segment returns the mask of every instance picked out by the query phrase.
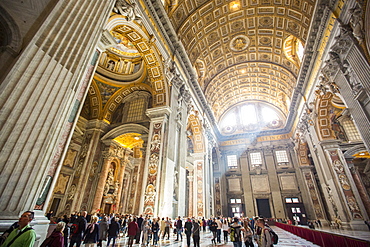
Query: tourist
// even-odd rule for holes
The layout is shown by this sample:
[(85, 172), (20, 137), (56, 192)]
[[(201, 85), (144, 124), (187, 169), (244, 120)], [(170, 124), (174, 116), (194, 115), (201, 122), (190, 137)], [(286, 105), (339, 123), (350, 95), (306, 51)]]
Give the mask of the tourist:
[(85, 232), (84, 239), (84, 244), (87, 246), (95, 246), (97, 242), (98, 244), (99, 238), (99, 226), (97, 222), (98, 222), (98, 217), (94, 216), (91, 217), (91, 222), (88, 226)]
[(30, 226), (30, 222), (34, 219), (34, 213), (30, 211), (25, 211), (20, 217), (18, 223), (18, 227), (11, 231), (11, 232), (4, 242), (1, 246), (2, 247), (12, 246), (33, 247), (35, 242), (36, 236), (34, 229)]
[(132, 247), (135, 237), (136, 239), (137, 232), (139, 232), (138, 224), (135, 222), (137, 221), (135, 217), (128, 225), (127, 230), (128, 235), (129, 237), (128, 242), (128, 246), (131, 247)]
[(111, 240), (113, 240), (112, 246), (114, 247), (115, 246), (115, 242), (117, 237), (118, 236), (120, 227), (118, 222), (117, 222), (115, 217), (112, 217), (111, 219), (111, 223), (109, 224), (108, 233), (108, 241), (107, 246), (109, 246)]

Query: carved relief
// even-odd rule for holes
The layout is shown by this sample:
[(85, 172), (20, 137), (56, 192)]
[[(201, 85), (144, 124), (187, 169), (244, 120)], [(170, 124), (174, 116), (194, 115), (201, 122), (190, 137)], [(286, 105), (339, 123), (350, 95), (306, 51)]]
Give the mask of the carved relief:
[(151, 138), (150, 145), (150, 152), (148, 168), (148, 172), (147, 183), (146, 188), (144, 194), (144, 213), (151, 215), (154, 213), (154, 209), (156, 198), (156, 187), (158, 167), (159, 162), (160, 158), (161, 140), (161, 133), (162, 123), (153, 123), (153, 134)]
[(316, 188), (314, 184), (314, 181), (312, 177), (311, 173), (304, 173), (305, 179), (306, 179), (306, 183), (308, 187), (311, 200), (313, 204), (316, 216), (321, 219), (324, 218), (321, 207), (319, 202), (318, 195)]
[(62, 174), (59, 175), (61, 176), (59, 176), (56, 184), (54, 189), (54, 193), (57, 194), (65, 194), (65, 193), (70, 176)]
[(220, 180), (219, 178), (215, 178), (215, 205), (216, 215), (221, 215), (221, 195), (220, 184)]
[(333, 169), (335, 171), (338, 180), (346, 199), (346, 203), (351, 212), (354, 219), (362, 219), (363, 217), (359, 208), (357, 201), (355, 197), (351, 186), (350, 185), (349, 180), (346, 174), (344, 166), (339, 157), (338, 152), (339, 151), (330, 151), (329, 154), (332, 161)]

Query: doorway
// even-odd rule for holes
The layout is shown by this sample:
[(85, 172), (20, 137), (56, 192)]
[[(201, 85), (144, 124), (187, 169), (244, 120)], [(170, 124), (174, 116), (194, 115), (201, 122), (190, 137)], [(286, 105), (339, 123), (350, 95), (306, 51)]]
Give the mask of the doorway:
[(104, 211), (105, 214), (110, 214), (111, 212), (111, 210), (112, 204), (105, 204)]
[(259, 216), (263, 216), (265, 218), (271, 218), (271, 212), (270, 208), (269, 199), (256, 199), (257, 203), (258, 214)]

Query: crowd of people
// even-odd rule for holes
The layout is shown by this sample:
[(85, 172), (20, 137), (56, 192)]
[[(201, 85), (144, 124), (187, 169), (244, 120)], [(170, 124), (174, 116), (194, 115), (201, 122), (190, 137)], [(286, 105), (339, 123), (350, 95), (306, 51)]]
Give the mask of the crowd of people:
[[(170, 242), (170, 235), (173, 234), (177, 239), (171, 241), (182, 242), (184, 235), (188, 247), (192, 245), (200, 247), (201, 232), (211, 231), (212, 237), (212, 245), (225, 244), (231, 241), (235, 247), (243, 247), (243, 242), (246, 247), (258, 245), (264, 247), (272, 245), (272, 240), (271, 229), (264, 218), (233, 218), (217, 217), (208, 219), (202, 218), (197, 219), (193, 217), (181, 218), (180, 216), (173, 220), (168, 217), (158, 217), (125, 215), (115, 214), (102, 214), (88, 215), (86, 211), (82, 212), (72, 214), (69, 218), (66, 214), (62, 217), (56, 218), (49, 214), (50, 224), (47, 237), (40, 246), (66, 247), (79, 246), (83, 245), (88, 246), (114, 246), (117, 238), (127, 238), (127, 245), (139, 244), (143, 246), (158, 245), (160, 241), (166, 243)], [(29, 226), (33, 218), (33, 212), (27, 211), (20, 217), (19, 222), (15, 223), (9, 230), (4, 243), (0, 246), (33, 246), (36, 238), (35, 231)]]
[(169, 242), (171, 233), (176, 237), (175, 242), (181, 242), (185, 236), (187, 247), (193, 245), (196, 247), (200, 245), (201, 232), (209, 231), (212, 235), (211, 241), (213, 245), (221, 244), (225, 244), (230, 241), (237, 247), (245, 245), (247, 247), (258, 245), (263, 247), (272, 245), (271, 229), (268, 225), (266, 220), (262, 218), (244, 218), (216, 217), (208, 219), (203, 218), (199, 219), (193, 217), (183, 218), (179, 216), (175, 220), (168, 217), (135, 216), (131, 215), (110, 214), (108, 215), (103, 214), (89, 215), (85, 212), (72, 214), (69, 218), (66, 215), (58, 219), (50, 219), (56, 223), (64, 222), (66, 226), (64, 230), (64, 245), (59, 245), (65, 247), (80, 246), (82, 243), (88, 246), (103, 246), (103, 242), (107, 246), (115, 246), (116, 238), (128, 238), (127, 245), (139, 244), (143, 246), (158, 245), (160, 241)]

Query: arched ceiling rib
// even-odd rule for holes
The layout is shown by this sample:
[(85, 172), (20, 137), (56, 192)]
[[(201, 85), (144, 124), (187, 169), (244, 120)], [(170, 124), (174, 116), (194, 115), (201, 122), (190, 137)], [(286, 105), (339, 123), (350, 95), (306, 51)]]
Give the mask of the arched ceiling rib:
[[(195, 68), (202, 62), (202, 76), (199, 81), (207, 99), (214, 112), (217, 120), (229, 108), (244, 101), (261, 101), (272, 104), (280, 109), (283, 114), (288, 115), (289, 104), (299, 71), (299, 65), (288, 59), (284, 53), (284, 40), (292, 35), (298, 39), (304, 44), (306, 40), (315, 4), (314, 0), (241, 0), (237, 1), (215, 0), (179, 0), (177, 8), (173, 11), (170, 18), (189, 56), (190, 60)], [(239, 4), (236, 9), (231, 8), (235, 3)]]

